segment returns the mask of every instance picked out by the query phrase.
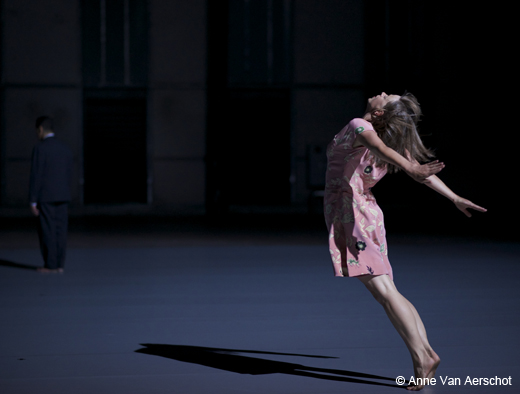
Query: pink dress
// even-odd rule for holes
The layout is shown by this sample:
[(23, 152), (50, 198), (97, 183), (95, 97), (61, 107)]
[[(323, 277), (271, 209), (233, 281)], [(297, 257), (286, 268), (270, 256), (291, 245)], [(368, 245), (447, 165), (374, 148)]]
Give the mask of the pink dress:
[(374, 157), (365, 146), (353, 147), (357, 134), (374, 129), (370, 123), (362, 119), (355, 118), (337, 134), (327, 148), (327, 165), (324, 204), (325, 219), (329, 233), (329, 248), (333, 264), (335, 276), (381, 275), (386, 274), (393, 280), (392, 270), (388, 258), (383, 215), (370, 189), (386, 174), (386, 168), (377, 168), (374, 163)]

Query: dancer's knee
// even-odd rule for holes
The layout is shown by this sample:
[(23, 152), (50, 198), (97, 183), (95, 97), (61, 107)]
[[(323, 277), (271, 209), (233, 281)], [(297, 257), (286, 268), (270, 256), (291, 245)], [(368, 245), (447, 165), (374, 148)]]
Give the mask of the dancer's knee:
[(370, 276), (358, 277), (370, 292), (376, 300), (379, 303), (384, 306), (389, 302), (391, 298), (398, 294), (396, 289), (393, 283), (390, 278), (386, 275), (379, 276)]

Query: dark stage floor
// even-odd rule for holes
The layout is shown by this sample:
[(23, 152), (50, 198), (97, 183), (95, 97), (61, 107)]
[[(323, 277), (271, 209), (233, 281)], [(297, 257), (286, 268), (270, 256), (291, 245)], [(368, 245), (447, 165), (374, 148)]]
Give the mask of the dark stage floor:
[[(218, 223), (204, 226), (188, 220), (155, 223), (129, 220), (117, 226), (95, 221), (86, 224), (72, 221), (66, 274), (38, 274), (33, 267), (41, 265), (35, 232), (24, 224), (2, 227), (0, 239), (0, 394), (114, 394), (196, 393), (221, 394), (260, 394), (396, 393), (396, 376), (411, 377), (412, 367), (408, 352), (383, 311), (357, 279), (334, 278), (323, 229), (299, 225), (271, 230), (273, 224), (251, 230), (244, 224), (219, 228)], [(427, 327), (431, 344), (442, 359), (436, 386), (428, 386), (423, 393), (517, 393), (520, 389), (520, 336), (520, 244), (453, 238), (389, 237), (389, 252), (397, 286), (417, 307)], [(488, 386), (466, 384), (467, 378), (511, 378), (512, 385)]]

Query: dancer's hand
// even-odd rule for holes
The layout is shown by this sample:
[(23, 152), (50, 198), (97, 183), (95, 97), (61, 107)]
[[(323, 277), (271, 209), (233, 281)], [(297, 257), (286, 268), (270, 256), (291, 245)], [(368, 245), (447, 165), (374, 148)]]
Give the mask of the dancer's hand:
[(453, 201), (457, 208), (464, 213), (467, 217), (471, 217), (472, 216), (470, 212), (466, 209), (470, 208), (480, 212), (485, 212), (488, 210), (484, 208), (477, 205), (466, 199), (460, 197), (456, 197)]
[(441, 171), (444, 167), (444, 163), (443, 163), (436, 160), (422, 165), (417, 162), (412, 163), (409, 170), (407, 170), (408, 175), (418, 182), (421, 183), (429, 183), (427, 178)]

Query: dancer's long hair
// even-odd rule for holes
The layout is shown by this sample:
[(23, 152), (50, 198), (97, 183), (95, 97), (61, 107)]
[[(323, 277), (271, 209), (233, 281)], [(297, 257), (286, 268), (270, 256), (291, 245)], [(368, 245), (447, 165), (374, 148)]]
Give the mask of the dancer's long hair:
[[(416, 160), (420, 162), (426, 161), (434, 156), (433, 152), (425, 147), (422, 142), (417, 129), (418, 123), (422, 114), (420, 106), (415, 96), (409, 93), (404, 93), (399, 100), (387, 103), (382, 109), (383, 113), (376, 116), (374, 113), (377, 109), (372, 112), (371, 118), (371, 122), (378, 135), (386, 145), (410, 160)], [(378, 168), (386, 166), (389, 173), (399, 172), (400, 168), (385, 162), (377, 157), (375, 157), (375, 164)]]

